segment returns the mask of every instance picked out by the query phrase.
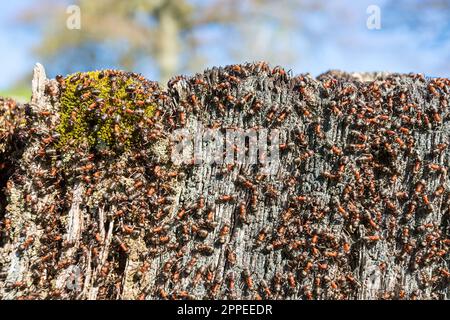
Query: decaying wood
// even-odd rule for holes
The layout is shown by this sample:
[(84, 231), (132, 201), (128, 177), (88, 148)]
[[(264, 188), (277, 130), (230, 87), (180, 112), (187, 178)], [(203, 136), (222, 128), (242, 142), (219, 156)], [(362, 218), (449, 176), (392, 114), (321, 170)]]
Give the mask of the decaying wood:
[[(171, 80), (167, 91), (158, 93), (158, 117), (153, 121), (164, 126), (164, 133), (147, 145), (142, 159), (136, 161), (139, 150), (129, 150), (97, 166), (106, 172), (97, 182), (86, 183), (73, 172), (82, 164), (74, 162), (72, 169), (66, 168), (57, 187), (49, 174), (53, 161), (36, 156), (47, 131), (53, 131), (59, 119), (60, 100), (48, 95), (49, 87), (59, 87), (55, 80), (47, 80), (42, 66), (36, 66), (29, 126), (35, 130), (27, 135), (19, 160), (11, 162), (7, 181), (2, 182), (8, 205), (2, 209), (2, 238), (0, 250), (0, 296), (4, 299), (34, 298), (89, 299), (214, 299), (218, 298), (235, 299), (449, 299), (450, 198), (448, 177), (450, 125), (449, 100), (450, 82), (446, 79), (426, 79), (419, 75), (326, 73), (315, 79), (308, 75), (292, 77), (280, 68), (271, 69), (264, 63), (210, 69), (191, 78), (179, 77)], [(198, 124), (204, 127), (278, 129), (280, 133), (280, 164), (275, 171), (265, 174), (259, 164), (189, 164), (177, 165), (171, 162), (170, 133), (183, 128), (198, 136)], [(203, 147), (202, 159), (212, 159)], [(110, 188), (113, 182), (127, 188)], [(142, 181), (143, 187), (136, 187), (136, 180)], [(8, 155), (0, 152), (2, 162)], [(53, 115), (41, 116), (43, 110)]]

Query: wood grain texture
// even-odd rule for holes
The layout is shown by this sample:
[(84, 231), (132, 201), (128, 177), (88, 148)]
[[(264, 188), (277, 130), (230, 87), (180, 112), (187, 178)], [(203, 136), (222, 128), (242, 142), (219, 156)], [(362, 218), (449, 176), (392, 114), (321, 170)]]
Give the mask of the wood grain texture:
[[(167, 90), (152, 88), (157, 110), (150, 125), (138, 132), (143, 142), (122, 153), (80, 148), (64, 154), (43, 142), (57, 127), (61, 105), (58, 97), (62, 89), (56, 80), (42, 80), (43, 68), (38, 68), (26, 127), (19, 130), (27, 140), (16, 164), (9, 162), (10, 170), (4, 192), (7, 205), (2, 212), (2, 238), (0, 250), (0, 297), (4, 299), (34, 298), (75, 299), (352, 299), (449, 299), (449, 180), (448, 176), (450, 127), (449, 100), (449, 79), (426, 79), (420, 75), (380, 74), (349, 74), (333, 70), (316, 78), (307, 75), (291, 76), (281, 68), (270, 68), (265, 62), (211, 69), (191, 77), (176, 77), (169, 82)], [(171, 160), (172, 133), (183, 128), (199, 137), (199, 123), (205, 128), (279, 130), (279, 166), (269, 174), (264, 173), (260, 164), (174, 164)], [(201, 157), (209, 161), (212, 156), (204, 143)], [(87, 163), (94, 163), (94, 169), (86, 169)]]

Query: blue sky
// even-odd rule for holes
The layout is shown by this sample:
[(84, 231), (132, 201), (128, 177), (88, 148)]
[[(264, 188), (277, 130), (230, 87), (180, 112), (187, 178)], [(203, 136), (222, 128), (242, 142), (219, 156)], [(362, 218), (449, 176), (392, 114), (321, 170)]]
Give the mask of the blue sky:
[[(409, 10), (412, 6), (403, 6), (400, 10), (390, 8), (394, 1), (384, 0), (335, 0), (326, 2), (324, 11), (305, 15), (299, 15), (297, 19), (303, 19), (307, 30), (295, 30), (283, 31), (281, 38), (276, 28), (262, 31), (255, 36), (255, 41), (266, 41), (269, 47), (276, 36), (280, 37), (277, 44), (289, 48), (293, 58), (267, 56), (265, 52), (251, 51), (237, 59), (222, 53), (223, 37), (227, 30), (205, 28), (202, 32), (209, 42), (199, 51), (208, 59), (206, 65), (221, 65), (252, 60), (269, 59), (272, 65), (282, 64), (296, 74), (306, 72), (317, 75), (330, 69), (340, 69), (348, 71), (367, 71), (420, 72), (432, 76), (450, 77), (450, 31), (449, 12), (436, 10), (432, 11)], [(33, 53), (32, 49), (39, 41), (39, 32), (14, 21), (15, 17), (27, 6), (36, 2), (32, 0), (19, 0), (15, 1), (0, 1), (0, 69), (2, 73), (0, 80), (0, 90), (10, 87), (17, 81), (27, 75), (35, 63), (41, 59)], [(366, 28), (367, 8), (371, 4), (380, 5), (382, 30), (370, 30)], [(141, 72), (149, 78), (155, 78), (151, 67), (142, 62), (134, 71)], [(412, 5), (420, 0), (411, 0)], [(93, 69), (97, 66), (85, 66)]]
[(13, 84), (17, 81), (33, 68), (36, 59), (30, 51), (39, 38), (37, 32), (29, 28), (25, 28), (16, 22), (13, 18), (25, 7), (34, 2), (31, 0), (19, 0), (17, 1), (1, 1), (0, 6), (0, 70), (2, 70), (2, 75), (0, 78), (0, 89), (4, 89)]

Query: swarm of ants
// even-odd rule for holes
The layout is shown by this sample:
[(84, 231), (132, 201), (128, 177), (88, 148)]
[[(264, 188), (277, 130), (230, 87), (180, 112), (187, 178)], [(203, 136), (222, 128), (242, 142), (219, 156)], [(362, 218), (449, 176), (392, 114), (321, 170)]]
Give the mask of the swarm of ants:
[[(351, 75), (332, 71), (315, 78), (307, 74), (294, 77), (284, 69), (261, 62), (212, 69), (191, 77), (176, 77), (170, 80), (166, 90), (136, 74), (107, 70), (95, 75), (110, 78), (111, 94), (102, 94), (94, 87), (95, 79), (85, 74), (68, 77), (58, 76), (55, 81), (47, 83), (48, 109), (11, 112), (13, 102), (2, 101), (1, 123), (8, 129), (1, 132), (0, 143), (11, 146), (11, 135), (23, 137), (22, 151), (10, 169), (3, 189), (6, 204), (2, 217), (1, 277), (0, 296), (4, 298), (41, 299), (449, 299), (450, 202), (448, 164), (450, 80), (446, 79), (427, 79), (420, 75), (373, 75), (371, 80), (363, 81)], [(198, 164), (176, 165), (170, 161), (170, 133), (179, 128), (192, 129), (198, 121), (208, 128), (277, 129), (281, 132), (279, 169), (271, 174), (261, 173), (260, 164)], [(64, 94), (70, 82), (77, 83), (77, 97), (92, 113), (99, 109), (98, 119), (113, 119), (118, 109), (134, 117), (133, 142), (125, 148), (120, 147), (131, 133), (114, 129), (114, 140), (120, 142), (111, 146), (70, 140), (62, 146), (60, 128)], [(115, 96), (118, 84), (135, 81), (138, 85), (126, 85), (126, 103)], [(11, 252), (15, 252), (22, 271), (10, 272)], [(154, 105), (152, 115), (139, 111), (142, 105)], [(98, 123), (93, 120), (88, 130), (96, 130)], [(3, 163), (8, 156), (1, 152)]]
[[(7, 219), (4, 220), (5, 212), (7, 201), (4, 191), (13, 172), (14, 167), (18, 165), (17, 161), (20, 157), (25, 144), (28, 138), (26, 129), (27, 123), (26, 116), (27, 106), (19, 103), (11, 99), (5, 99), (0, 97), (0, 221), (2, 221), (5, 226), (9, 223)], [(0, 243), (2, 243), (3, 237), (0, 239)]]

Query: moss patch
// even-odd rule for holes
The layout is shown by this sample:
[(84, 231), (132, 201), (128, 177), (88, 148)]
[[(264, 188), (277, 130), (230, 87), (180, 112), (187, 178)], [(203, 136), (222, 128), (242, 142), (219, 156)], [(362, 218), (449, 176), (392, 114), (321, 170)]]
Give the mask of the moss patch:
[(155, 84), (136, 74), (110, 70), (73, 74), (60, 81), (61, 87), (61, 121), (57, 129), (60, 135), (58, 146), (60, 148), (87, 146), (98, 149), (108, 147), (117, 150), (127, 149), (139, 143), (140, 139), (138, 128), (145, 126), (146, 119), (152, 116), (156, 107), (152, 95), (155, 89)]

